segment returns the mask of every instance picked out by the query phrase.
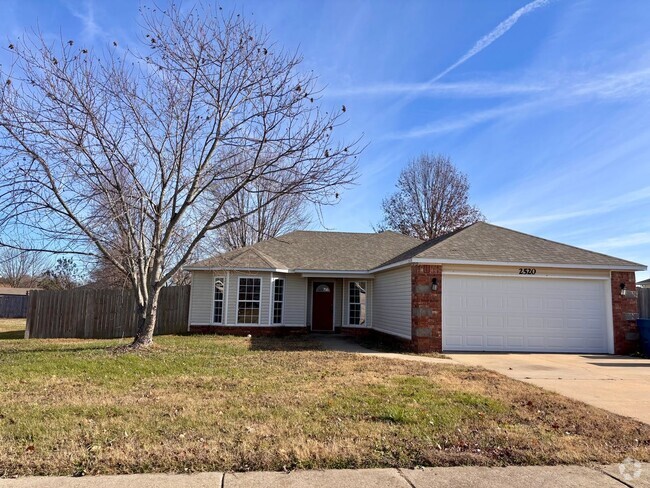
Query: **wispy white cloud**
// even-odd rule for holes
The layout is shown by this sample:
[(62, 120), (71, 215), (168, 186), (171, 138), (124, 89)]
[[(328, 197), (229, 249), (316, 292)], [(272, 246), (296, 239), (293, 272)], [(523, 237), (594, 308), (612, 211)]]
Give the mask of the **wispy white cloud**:
[(520, 18), (550, 3), (551, 0), (534, 0), (519, 9), (499, 24), (490, 32), (477, 41), (472, 48), (463, 55), (457, 61), (430, 80), (430, 83), (435, 83), (450, 72), (481, 52), (505, 34), (518, 22)]
[(73, 16), (81, 21), (82, 25), (82, 36), (85, 41), (90, 42), (94, 41), (98, 35), (102, 33), (102, 31), (95, 18), (95, 7), (92, 0), (86, 0), (83, 4), (83, 10), (78, 10), (78, 3), (68, 3), (67, 8)]
[(382, 83), (366, 86), (328, 89), (323, 95), (336, 97), (347, 96), (380, 96), (411, 95), (435, 97), (492, 97), (533, 94), (549, 90), (550, 86), (537, 82), (531, 82), (513, 83), (509, 82), (503, 83), (495, 81), (477, 81), (475, 82), (441, 83), (426, 82), (422, 83)]
[(635, 99), (641, 97), (647, 97), (650, 93), (650, 68), (640, 70), (597, 76), (578, 75), (576, 79), (558, 83), (554, 81), (548, 84), (549, 89), (545, 94), (526, 101), (501, 105), (493, 108), (464, 114), (436, 121), (395, 134), (389, 135), (388, 139), (416, 138), (466, 129), (482, 123), (507, 117), (525, 115), (554, 109), (595, 99), (605, 100), (610, 99)]
[(645, 187), (620, 196), (603, 201), (600, 205), (591, 205), (582, 209), (553, 213), (546, 213), (542, 215), (535, 215), (500, 221), (494, 223), (507, 227), (515, 227), (523, 225), (554, 223), (581, 217), (587, 217), (604, 214), (614, 211), (645, 201), (650, 200), (650, 186)]
[(637, 232), (605, 239), (585, 244), (582, 247), (593, 249), (608, 250), (626, 248), (646, 245), (650, 244), (650, 231), (644, 232)]

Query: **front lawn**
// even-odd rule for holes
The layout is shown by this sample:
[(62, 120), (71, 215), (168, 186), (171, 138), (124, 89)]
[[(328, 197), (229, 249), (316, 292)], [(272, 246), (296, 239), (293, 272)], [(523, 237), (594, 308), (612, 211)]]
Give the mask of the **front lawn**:
[(617, 462), (627, 457), (650, 462), (650, 426), (626, 419), (481, 369), (376, 358), (317, 350), (309, 338), (267, 339), (201, 336), (158, 336), (154, 351), (137, 354), (116, 354), (110, 349), (121, 341), (43, 340), (8, 339), (0, 335), (0, 420), (0, 475), (168, 472), (216, 470), (278, 470), (298, 468), (331, 468), (476, 464), (485, 465)]

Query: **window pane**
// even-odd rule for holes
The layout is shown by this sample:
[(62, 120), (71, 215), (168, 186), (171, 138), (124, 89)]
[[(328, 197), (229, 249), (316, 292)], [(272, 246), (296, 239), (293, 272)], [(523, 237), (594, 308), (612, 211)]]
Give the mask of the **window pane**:
[(222, 323), (223, 315), (223, 309), (224, 291), (225, 287), (223, 278), (215, 278), (214, 301), (214, 306), (213, 323)]
[(273, 324), (281, 324), (282, 322), (283, 301), (284, 285), (284, 279), (274, 279), (273, 304)]
[(224, 303), (215, 301), (213, 322), (216, 323), (222, 323), (223, 305), (223, 304)]
[(366, 282), (349, 282), (349, 321), (350, 325), (364, 325), (366, 321)]
[(240, 302), (238, 310), (238, 323), (247, 324), (259, 324), (259, 302)]
[(248, 324), (259, 324), (260, 293), (261, 287), (261, 278), (240, 278), (238, 294), (239, 300), (237, 318), (237, 323)]

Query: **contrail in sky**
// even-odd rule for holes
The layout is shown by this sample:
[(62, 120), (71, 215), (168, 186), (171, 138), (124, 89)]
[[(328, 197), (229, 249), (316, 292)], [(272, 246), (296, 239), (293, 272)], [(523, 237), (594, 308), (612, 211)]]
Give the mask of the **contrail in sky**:
[(429, 83), (435, 83), (447, 74), (486, 48), (502, 36), (516, 24), (521, 17), (533, 11), (550, 3), (552, 0), (534, 0), (519, 9), (499, 24), (489, 33), (477, 41), (472, 48), (453, 64), (429, 81)]

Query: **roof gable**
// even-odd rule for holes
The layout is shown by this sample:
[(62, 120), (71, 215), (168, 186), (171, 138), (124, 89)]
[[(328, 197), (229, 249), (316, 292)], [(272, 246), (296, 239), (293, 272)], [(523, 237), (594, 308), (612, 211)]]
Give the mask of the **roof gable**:
[(437, 240), (425, 243), (410, 257), (448, 261), (464, 261), (494, 263), (521, 263), (559, 265), (601, 266), (613, 269), (620, 267), (645, 267), (640, 264), (595, 252), (482, 222), (478, 222)]

